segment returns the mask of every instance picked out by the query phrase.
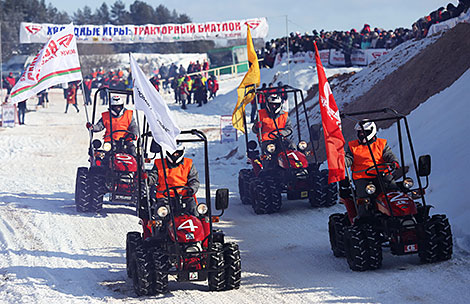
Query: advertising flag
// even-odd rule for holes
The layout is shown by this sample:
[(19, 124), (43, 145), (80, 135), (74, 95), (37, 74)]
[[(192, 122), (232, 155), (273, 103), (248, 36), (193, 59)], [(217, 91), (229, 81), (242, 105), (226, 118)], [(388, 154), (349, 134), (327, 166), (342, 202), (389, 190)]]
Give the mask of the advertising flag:
[(259, 86), (260, 82), (260, 72), (259, 65), (256, 52), (255, 51), (250, 31), (250, 25), (247, 28), (247, 50), (248, 54), (249, 68), (237, 90), (238, 98), (236, 106), (232, 115), (232, 123), (235, 128), (245, 133), (243, 118), (245, 115), (245, 106), (252, 101), (255, 96), (255, 89)]
[(39, 52), (25, 70), (16, 84), (11, 91), (11, 103), (17, 103), (27, 99), (35, 95), (41, 91), (55, 85), (63, 83), (82, 80), (82, 76), (78, 54), (76, 40), (73, 30), (73, 25), (69, 24), (62, 30), (54, 34)]
[(323, 67), (320, 58), (316, 43), (314, 43), (315, 49), (316, 68), (319, 82), (319, 101), (321, 112), (322, 123), (324, 134), (327, 158), (329, 173), (328, 182), (331, 183), (337, 182), (345, 178), (345, 154), (344, 149), (345, 141), (341, 129), (341, 121), (339, 111), (334, 98)]
[(135, 106), (136, 110), (142, 110), (147, 118), (154, 140), (166, 150), (173, 154), (177, 147), (176, 141), (176, 137), (180, 134), (180, 130), (176, 124), (174, 119), (166, 103), (160, 94), (150, 82), (138, 65), (131, 53), (130, 55), (130, 62), (133, 80), (133, 91)]

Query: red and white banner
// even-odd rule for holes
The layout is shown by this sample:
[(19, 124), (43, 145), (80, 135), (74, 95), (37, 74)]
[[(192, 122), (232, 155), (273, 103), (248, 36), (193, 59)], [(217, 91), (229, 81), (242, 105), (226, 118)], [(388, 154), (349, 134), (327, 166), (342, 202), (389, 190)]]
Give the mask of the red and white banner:
[(339, 111), (334, 98), (323, 67), (320, 58), (316, 44), (314, 44), (316, 50), (315, 54), (316, 63), (316, 67), (319, 83), (319, 102), (321, 111), (322, 123), (324, 134), (327, 158), (329, 173), (328, 182), (331, 183), (337, 182), (345, 178), (345, 154), (344, 149), (345, 141), (341, 129), (341, 121)]
[[(361, 50), (352, 54), (351, 59), (352, 64), (358, 66), (364, 66), (369, 64), (379, 57), (388, 53), (390, 50), (382, 49), (368, 49), (364, 50)], [(338, 66), (345, 66), (345, 60), (343, 51), (331, 49), (325, 50), (319, 50), (320, 58), (323, 65)], [(299, 52), (294, 55), (291, 54), (290, 59), (290, 63), (308, 63), (315, 64), (315, 56), (313, 51), (309, 51), (307, 52)], [(286, 53), (281, 54), (277, 54), (275, 60), (274, 67), (287, 61), (287, 57)]]
[(69, 82), (78, 80), (82, 80), (82, 77), (75, 36), (73, 32), (73, 25), (69, 24), (63, 29), (52, 36), (35, 57), (29, 66), (25, 70), (16, 84), (11, 91), (11, 103), (16, 103), (25, 100), (41, 91), (57, 84)]
[[(253, 38), (266, 38), (269, 28), (266, 18), (252, 18), (254, 19), (235, 20), (220, 22), (173, 24), (153, 25), (155, 24), (137, 25), (74, 25), (74, 32), (78, 43), (141, 43), (170, 42), (204, 40), (231, 39), (237, 39), (246, 38), (247, 28), (247, 24), (250, 25)], [(65, 27), (65, 25), (29, 23), (22, 22), (20, 26), (20, 43), (43, 43), (47, 41), (49, 37)]]

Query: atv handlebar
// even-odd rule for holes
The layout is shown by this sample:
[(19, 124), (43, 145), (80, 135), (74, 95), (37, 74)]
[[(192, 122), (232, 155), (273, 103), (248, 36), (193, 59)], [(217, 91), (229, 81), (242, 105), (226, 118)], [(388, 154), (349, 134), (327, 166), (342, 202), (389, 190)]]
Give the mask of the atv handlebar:
[(161, 193), (166, 197), (168, 198), (172, 196), (170, 196), (171, 191), (173, 191), (175, 195), (175, 197), (183, 196), (177, 191), (179, 190), (183, 191), (185, 190), (191, 193), (189, 196), (192, 196), (193, 194), (193, 189), (188, 186), (174, 186), (172, 187), (168, 187), (168, 189), (166, 189), (160, 192)]
[(377, 172), (378, 172), (384, 175), (393, 175), (393, 174), (395, 171), (395, 164), (393, 163), (379, 163), (381, 164), (377, 164), (377, 166), (372, 166), (364, 170), (364, 173), (369, 176), (373, 177), (377, 177)]
[[(287, 137), (291, 135), (293, 131), (292, 129), (280, 128), (275, 130), (274, 130), (268, 133), (268, 138), (269, 138), (273, 140), (280, 139), (278, 138), (283, 138)], [(280, 132), (282, 131), (286, 131), (289, 133), (286, 135), (282, 135)]]

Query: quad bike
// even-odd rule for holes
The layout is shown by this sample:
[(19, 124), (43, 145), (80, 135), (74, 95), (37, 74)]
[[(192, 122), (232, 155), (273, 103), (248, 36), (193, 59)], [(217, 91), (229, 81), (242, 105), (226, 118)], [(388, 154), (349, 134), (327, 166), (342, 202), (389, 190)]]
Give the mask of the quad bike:
[[(207, 139), (203, 132), (194, 129), (190, 131), (182, 131), (183, 136), (189, 136), (193, 138), (177, 140), (180, 142), (204, 142), (205, 201), (198, 202), (196, 215), (189, 210), (184, 200), (189, 187), (169, 187), (163, 192), (164, 200), (155, 200), (155, 191), (150, 191), (150, 200), (141, 200), (142, 205), (137, 210), (143, 226), (143, 232), (128, 232), (126, 243), (126, 256), (127, 274), (132, 280), (135, 293), (139, 296), (150, 295), (168, 292), (168, 281), (170, 275), (175, 276), (178, 282), (208, 281), (209, 290), (216, 291), (238, 289), (241, 281), (241, 264), (239, 246), (233, 242), (225, 242), (224, 233), (220, 230), (214, 228), (212, 223), (218, 220), (228, 206), (228, 189), (217, 189), (215, 200), (215, 208), (223, 211), (218, 215), (213, 217), (211, 205)], [(161, 161), (164, 157), (161, 147), (153, 140), (149, 151), (160, 154), (161, 158), (154, 161)]]
[[(90, 136), (89, 157), (90, 167), (79, 167), (77, 171), (75, 195), (76, 210), (79, 212), (101, 212), (103, 204), (103, 198), (106, 193), (110, 193), (110, 201), (114, 202), (136, 204), (139, 185), (138, 179), (140, 164), (139, 157), (135, 157), (129, 153), (132, 143), (133, 134), (126, 130), (114, 130), (109, 134), (110, 140), (103, 143), (100, 139), (93, 139), (93, 132)], [(92, 118), (91, 122), (94, 123), (95, 119), (97, 100), (98, 94), (105, 88), (101, 88), (95, 93)], [(132, 92), (121, 90), (111, 90), (107, 89), (107, 94), (132, 95)], [(118, 140), (113, 139), (113, 134), (118, 132), (125, 135)], [(111, 120), (111, 130), (112, 128), (112, 118)], [(137, 144), (141, 142), (138, 139)]]
[[(429, 184), (429, 178), (431, 167), (431, 159), (429, 155), (420, 156), (417, 163), (406, 117), (391, 109), (385, 109), (358, 113), (342, 114), (347, 118), (359, 115), (382, 114), (380, 118), (368, 120), (372, 121), (381, 121), (392, 120), (396, 121), (398, 134), (400, 153), (400, 169), (396, 169), (392, 163), (378, 163), (371, 152), (374, 164), (364, 172), (372, 178), (364, 190), (368, 197), (357, 198), (357, 190), (353, 189), (348, 177), (345, 186), (340, 183), (341, 201), (352, 199), (358, 215), (351, 222), (347, 214), (336, 213), (329, 216), (329, 234), (332, 252), (337, 257), (346, 257), (349, 267), (354, 271), (362, 271), (378, 269), (382, 264), (382, 247), (390, 247), (391, 253), (397, 255), (418, 254), (422, 263), (429, 263), (451, 259), (453, 247), (451, 227), (447, 218), (444, 214), (429, 215), (431, 206), (425, 203), (425, 190)], [(400, 122), (404, 123), (413, 166), (418, 186), (413, 188), (415, 183), (411, 177), (406, 176), (404, 146)], [(426, 177), (426, 187), (422, 186), (421, 177)], [(370, 151), (370, 143), (367, 142)]]
[[(336, 183), (328, 185), (328, 170), (319, 170), (320, 165), (314, 151), (314, 143), (318, 143), (320, 128), (316, 125), (310, 126), (302, 91), (288, 86), (272, 88), (256, 92), (264, 95), (266, 100), (270, 95), (280, 95), (286, 100), (289, 94), (294, 96), (296, 121), (298, 140), (297, 148), (293, 147), (287, 139), (292, 134), (286, 134), (285, 129), (277, 127), (277, 122), (273, 119), (276, 129), (268, 134), (270, 141), (262, 143), (258, 135), (258, 140), (261, 152), (257, 149), (258, 145), (254, 140), (249, 141), (246, 136), (247, 156), (251, 169), (240, 169), (238, 181), (240, 198), (243, 204), (252, 205), (253, 209), (256, 214), (274, 213), (280, 211), (282, 204), (282, 193), (286, 193), (288, 200), (308, 199), (312, 207), (328, 207), (336, 204), (338, 192)], [(303, 140), (301, 130), (305, 124), (309, 134), (310, 144)], [(305, 116), (302, 126), (299, 111), (301, 105)], [(257, 99), (257, 106), (258, 110), (262, 107)], [(300, 95), (301, 101), (299, 105), (298, 99)], [(244, 121), (246, 130), (246, 121)]]

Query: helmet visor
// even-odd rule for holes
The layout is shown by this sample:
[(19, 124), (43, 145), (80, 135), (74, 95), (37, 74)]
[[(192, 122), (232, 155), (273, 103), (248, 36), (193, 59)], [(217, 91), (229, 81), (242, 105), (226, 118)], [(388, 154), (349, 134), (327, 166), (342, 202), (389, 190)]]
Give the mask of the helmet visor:
[(373, 130), (358, 130), (357, 132), (357, 136), (360, 141), (364, 143), (366, 143), (366, 140), (369, 135), (371, 135), (372, 131)]

